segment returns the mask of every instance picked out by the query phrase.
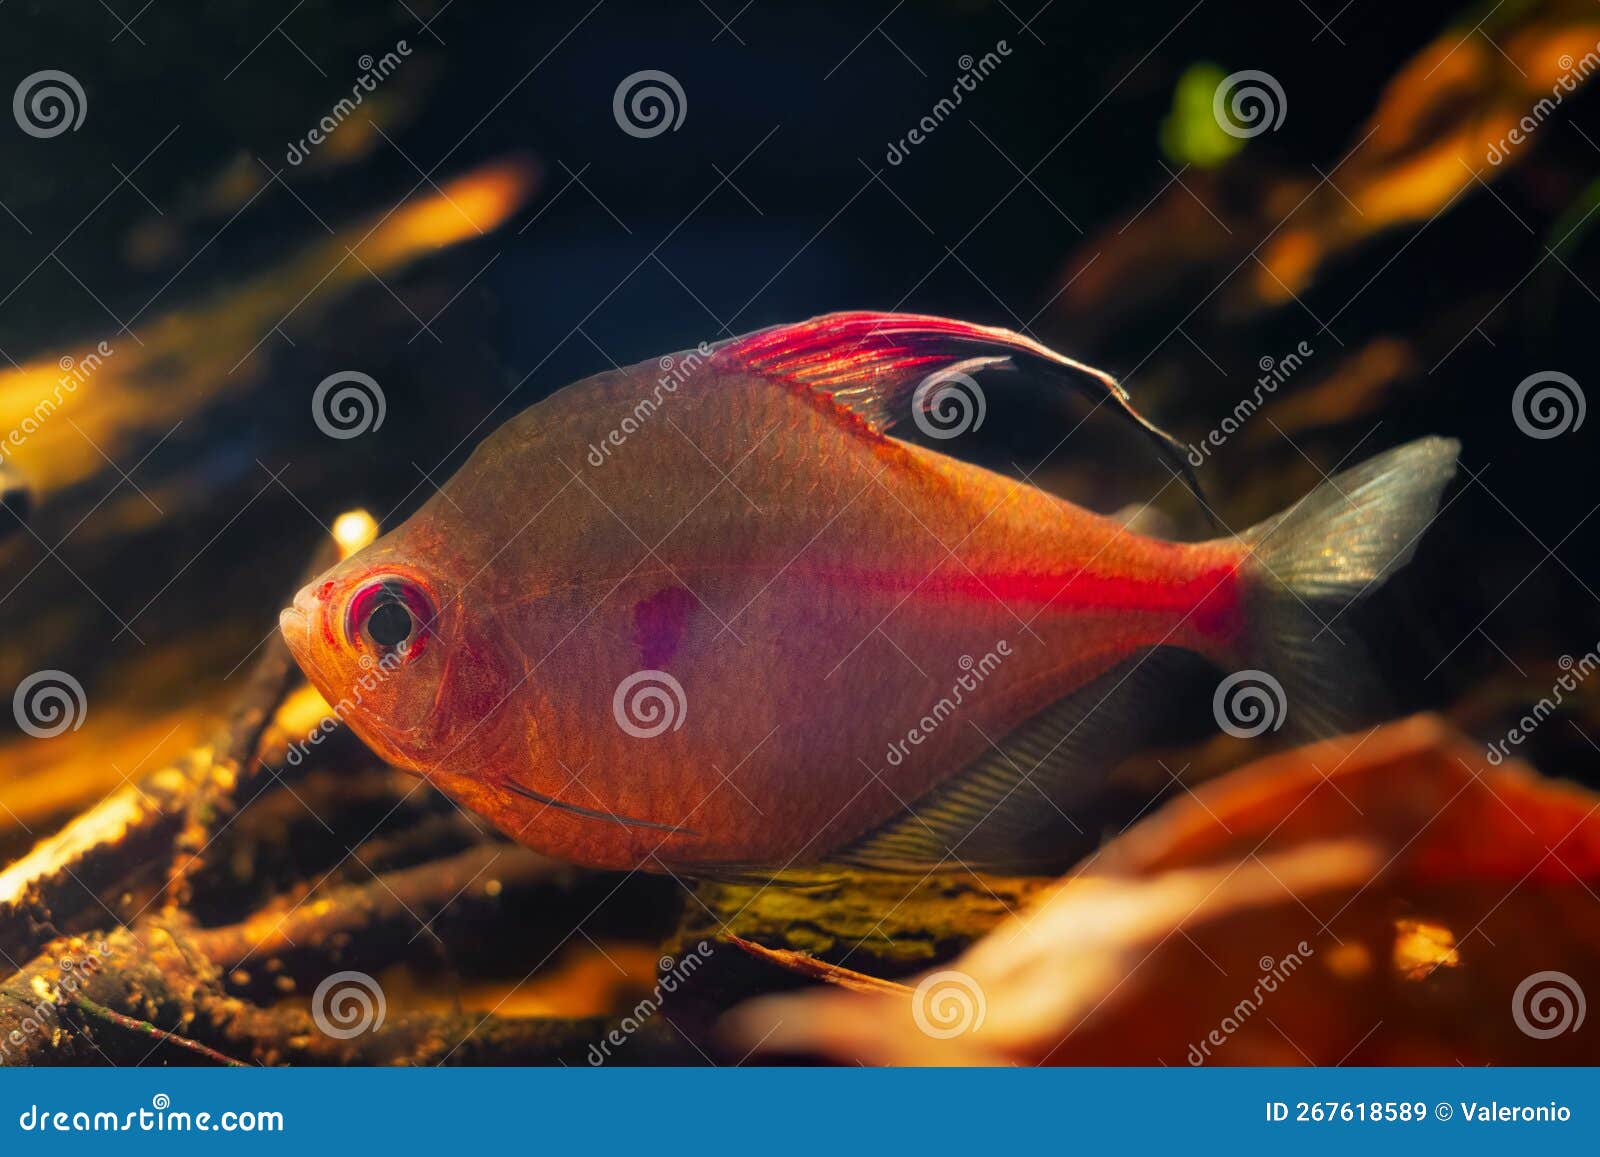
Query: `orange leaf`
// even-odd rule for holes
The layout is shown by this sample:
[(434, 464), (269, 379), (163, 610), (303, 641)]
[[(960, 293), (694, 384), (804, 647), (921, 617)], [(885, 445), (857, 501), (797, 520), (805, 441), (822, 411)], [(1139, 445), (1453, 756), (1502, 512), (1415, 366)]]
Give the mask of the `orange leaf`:
[(734, 1013), (731, 1032), (764, 1048), (882, 1063), (1285, 1064), (1592, 1063), (1600, 1051), (1600, 1027), (1585, 1022), (1585, 993), (1600, 989), (1600, 797), (1512, 764), (1489, 766), (1484, 750), (1427, 716), (1270, 757), (1180, 797), (1099, 852), (1028, 910), (1005, 922), (947, 968), (923, 977), (910, 1003), (857, 993), (811, 991), (755, 1001)]

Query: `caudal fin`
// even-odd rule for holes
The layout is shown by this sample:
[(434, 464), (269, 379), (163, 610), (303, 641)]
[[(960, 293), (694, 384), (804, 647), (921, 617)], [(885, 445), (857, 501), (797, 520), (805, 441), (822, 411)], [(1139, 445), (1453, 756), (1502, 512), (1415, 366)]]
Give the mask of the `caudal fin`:
[[(1287, 721), (1300, 733), (1318, 735), (1346, 729), (1361, 709), (1369, 685), (1361, 650), (1341, 612), (1409, 562), (1439, 505), (1441, 493), (1454, 475), (1460, 444), (1452, 439), (1429, 436), (1385, 452), (1323, 483), (1291, 508), (1243, 533), (1252, 551), (1246, 577), (1250, 631), (1237, 661), (1251, 670), (1231, 677), (1217, 693), (1218, 721), (1231, 720), (1237, 733), (1252, 734)], [(1249, 677), (1259, 672), (1269, 677), (1264, 691)]]

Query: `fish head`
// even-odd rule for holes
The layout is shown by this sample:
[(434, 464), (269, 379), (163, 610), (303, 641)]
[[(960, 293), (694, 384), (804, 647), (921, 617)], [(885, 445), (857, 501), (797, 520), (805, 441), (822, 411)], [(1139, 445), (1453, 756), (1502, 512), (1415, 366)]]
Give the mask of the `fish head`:
[(302, 588), (280, 615), (280, 630), (297, 663), (344, 723), (381, 756), (397, 766), (427, 775), (453, 756), (471, 757), (467, 747), (510, 687), (494, 649), (483, 646), (464, 609), (464, 577), (453, 572), (448, 553), (418, 551), (409, 527), (402, 527), (341, 562)]

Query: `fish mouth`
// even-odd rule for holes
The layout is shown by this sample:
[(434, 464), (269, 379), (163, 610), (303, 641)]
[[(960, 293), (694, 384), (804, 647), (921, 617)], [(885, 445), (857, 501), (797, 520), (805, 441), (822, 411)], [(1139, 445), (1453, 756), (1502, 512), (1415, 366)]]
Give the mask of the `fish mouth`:
[(297, 592), (292, 605), (281, 610), (279, 616), (279, 629), (292, 654), (309, 676), (310, 635), (315, 608), (315, 596), (308, 586)]
[[(329, 704), (341, 703), (348, 688), (338, 671), (336, 660), (317, 655), (313, 646), (313, 633), (325, 627), (326, 621), (323, 601), (316, 594), (316, 583), (300, 589), (290, 606), (279, 611), (279, 631), (304, 676)], [(332, 713), (359, 739), (384, 760), (397, 767), (421, 775), (424, 769), (394, 745), (379, 727), (366, 725), (359, 711), (342, 712), (336, 709)], [(356, 691), (356, 701), (360, 703), (360, 693)]]
[(279, 611), (279, 628), (290, 648), (297, 656), (301, 653), (309, 634), (309, 623), (305, 615), (296, 608), (290, 607)]

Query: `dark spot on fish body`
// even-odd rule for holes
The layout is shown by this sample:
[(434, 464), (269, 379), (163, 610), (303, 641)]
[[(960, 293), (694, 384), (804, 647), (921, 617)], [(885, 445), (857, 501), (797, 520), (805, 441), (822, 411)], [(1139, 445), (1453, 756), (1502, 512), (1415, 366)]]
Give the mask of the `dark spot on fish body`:
[(664, 667), (673, 658), (682, 642), (696, 601), (693, 595), (682, 586), (669, 586), (635, 604), (633, 642), (639, 647), (641, 664), (646, 668), (657, 669)]

